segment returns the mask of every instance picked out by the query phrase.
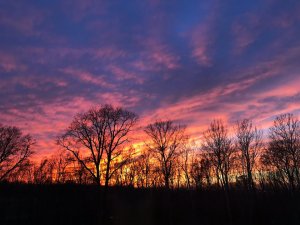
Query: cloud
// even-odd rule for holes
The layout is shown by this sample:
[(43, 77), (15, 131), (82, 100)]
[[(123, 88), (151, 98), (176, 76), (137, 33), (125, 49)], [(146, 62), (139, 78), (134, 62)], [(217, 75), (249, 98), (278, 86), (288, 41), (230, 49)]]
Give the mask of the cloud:
[(63, 73), (79, 79), (82, 82), (95, 85), (102, 87), (111, 88), (115, 87), (114, 86), (113, 84), (109, 83), (105, 80), (104, 76), (99, 75), (95, 75), (87, 71), (79, 70), (71, 68), (63, 68), (65, 69), (61, 69), (61, 70)]
[(234, 22), (232, 26), (232, 31), (235, 44), (235, 46), (233, 50), (235, 54), (239, 54), (243, 51), (257, 39), (261, 31), (261, 26), (260, 26), (262, 22), (259, 17), (258, 17), (254, 14), (247, 14), (242, 16), (241, 17), (241, 18), (235, 21)]
[(2, 52), (0, 50), (0, 71), (7, 72), (20, 71), (22, 71), (26, 70), (26, 65), (24, 65), (19, 62), (18, 63), (16, 59), (13, 54)]
[(153, 71), (172, 70), (176, 69), (180, 67), (180, 56), (179, 56), (171, 50), (169, 46), (154, 38), (152, 39), (149, 38), (145, 40), (139, 40), (140, 45), (144, 48), (143, 49), (140, 53), (139, 58), (131, 64), (138, 69), (142, 71)]
[(116, 65), (109, 65), (107, 69), (115, 76), (117, 80), (121, 81), (128, 80), (132, 80), (130, 81), (135, 82), (141, 84), (145, 81), (141, 74), (139, 74), (139, 75), (132, 72), (125, 71), (125, 70)]
[(38, 28), (43, 22), (46, 16), (47, 16), (46, 11), (39, 9), (33, 5), (29, 4), (25, 4), (24, 2), (9, 2), (11, 3), (5, 2), (7, 3), (1, 3), (0, 16), (0, 26), (12, 32), (16, 32), (20, 35), (24, 35), (25, 37), (32, 36), (36, 36), (40, 35)]
[(208, 27), (205, 25), (199, 25), (199, 26), (195, 28), (191, 35), (191, 44), (193, 49), (192, 52), (192, 56), (200, 65), (207, 66), (211, 65), (211, 60), (208, 51), (209, 45), (211, 44), (211, 40), (209, 40), (208, 31)]

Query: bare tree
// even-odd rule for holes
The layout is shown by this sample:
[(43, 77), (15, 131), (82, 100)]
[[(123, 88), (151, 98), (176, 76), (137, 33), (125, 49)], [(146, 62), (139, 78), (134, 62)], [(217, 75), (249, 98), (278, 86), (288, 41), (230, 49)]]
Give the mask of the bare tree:
[(133, 174), (135, 177), (134, 176), (135, 185), (138, 187), (143, 187), (141, 188), (148, 187), (149, 187), (150, 183), (151, 175), (151, 165), (150, 161), (151, 159), (151, 155), (148, 149), (145, 148), (141, 150), (138, 155), (131, 160), (129, 167), (129, 171), (131, 174), (131, 178)]
[(221, 120), (214, 120), (210, 125), (210, 126), (203, 136), (204, 138), (203, 149), (206, 154), (214, 167), (218, 183), (220, 182), (223, 189), (226, 201), (226, 207), (230, 223), (232, 222), (232, 218), (231, 211), (229, 196), (229, 173), (232, 167), (234, 160), (234, 150), (231, 137), (230, 139), (227, 129)]
[(34, 168), (34, 175), (33, 173), (34, 178), (33, 182), (36, 184), (49, 184), (53, 183), (54, 179), (54, 161), (47, 158), (45, 158), (41, 160), (40, 163), (35, 165)]
[[(106, 185), (108, 185), (108, 181), (109, 181), (114, 179), (116, 184), (117, 182), (119, 186), (124, 184), (127, 185), (131, 185), (133, 186), (132, 182), (134, 181), (134, 177), (132, 178), (132, 175), (135, 175), (135, 171), (132, 171), (130, 168), (134, 162), (133, 158), (134, 152), (134, 148), (128, 146), (125, 150), (121, 148), (113, 154), (109, 167), (108, 176), (105, 176), (105, 181), (107, 181)], [(105, 168), (107, 171), (107, 159), (105, 159), (105, 164), (106, 164)], [(129, 183), (128, 178), (132, 179)]]
[(141, 152), (143, 153), (138, 157), (137, 161), (139, 172), (139, 179), (138, 179), (141, 183), (143, 188), (144, 187), (149, 187), (150, 183), (151, 169), (151, 162), (150, 164), (151, 157), (151, 153), (145, 149)]
[(58, 183), (65, 183), (67, 178), (68, 170), (67, 172), (68, 168), (70, 171), (70, 164), (73, 162), (74, 158), (71, 154), (70, 152), (62, 151), (58, 151), (54, 153), (49, 160), (53, 166), (54, 174), (54, 178), (53, 182)]
[(144, 130), (149, 137), (151, 142), (147, 144), (149, 150), (153, 152), (158, 160), (160, 165), (160, 170), (164, 178), (164, 186), (168, 189), (170, 186), (170, 180), (175, 171), (175, 165), (174, 167), (175, 159), (180, 155), (180, 150), (183, 146), (187, 139), (187, 137), (185, 134), (185, 127), (183, 126), (174, 124), (172, 121), (159, 121), (154, 123), (147, 126)]
[(262, 157), (262, 162), (266, 165), (276, 168), (277, 176), (283, 183), (287, 182), (288, 188), (293, 189), (300, 184), (299, 170), (300, 162), (300, 121), (291, 114), (283, 114), (275, 118), (273, 126), (270, 128), (270, 132), (269, 136), (270, 140), (267, 148)]
[(94, 181), (93, 177), (89, 176), (89, 172), (87, 171), (83, 165), (76, 160), (74, 160), (72, 164), (73, 164), (71, 176), (70, 178), (75, 180), (74, 181), (74, 182), (80, 184), (89, 184), (94, 183)]
[(77, 160), (89, 173), (93, 178), (95, 182), (99, 185), (101, 184), (101, 167), (105, 167), (105, 187), (107, 187), (110, 179), (116, 168), (112, 172), (111, 168), (112, 162), (120, 156), (124, 149), (124, 145), (129, 142), (128, 134), (136, 123), (138, 118), (136, 114), (120, 108), (115, 108), (110, 105), (104, 105), (106, 106), (91, 109), (85, 113), (79, 114), (75, 117), (73, 121), (65, 133), (58, 140), (58, 144), (73, 154)]
[(179, 166), (183, 173), (185, 182), (186, 183), (186, 187), (189, 188), (191, 187), (191, 175), (192, 171), (191, 171), (193, 163), (193, 161), (192, 161), (195, 154), (195, 143), (185, 143), (183, 147), (180, 154), (180, 159)]
[(243, 119), (245, 120), (239, 121), (237, 122), (236, 127), (236, 140), (237, 150), (239, 150), (241, 154), (241, 163), (243, 171), (243, 175), (246, 177), (247, 187), (250, 191), (255, 189), (252, 172), (259, 152), (262, 148), (262, 132), (260, 131), (255, 127), (253, 125), (252, 121), (247, 119)]
[(213, 177), (212, 170), (212, 164), (207, 154), (203, 153), (202, 154), (198, 154), (193, 157), (190, 171), (190, 175), (192, 178), (194, 182), (197, 189), (201, 189), (205, 185), (207, 188), (211, 186), (212, 181), (211, 180), (212, 175)]
[(10, 174), (24, 165), (26, 165), (29, 157), (33, 154), (32, 147), (34, 143), (33, 138), (29, 135), (23, 135), (20, 129), (16, 127), (4, 126), (0, 124), (0, 181), (8, 178)]
[(10, 182), (17, 182), (28, 183), (32, 183), (33, 181), (33, 175), (34, 167), (34, 163), (27, 159), (21, 164), (23, 165), (18, 167), (10, 173), (5, 179), (6, 180)]
[(210, 128), (205, 132), (203, 136), (204, 138), (203, 149), (211, 159), (208, 159), (212, 162), (215, 167), (217, 179), (221, 181), (222, 186), (227, 192), (229, 189), (229, 174), (231, 167), (233, 163), (233, 155), (234, 149), (232, 145), (232, 140), (229, 136), (226, 128), (221, 120), (215, 120), (210, 124)]

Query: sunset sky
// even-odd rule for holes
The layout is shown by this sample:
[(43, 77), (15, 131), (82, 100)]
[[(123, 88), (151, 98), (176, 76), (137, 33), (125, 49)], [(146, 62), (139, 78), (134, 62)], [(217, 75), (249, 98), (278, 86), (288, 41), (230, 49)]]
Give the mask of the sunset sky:
[(86, 111), (89, 107), (108, 103), (117, 106), (122, 106), (137, 113), (140, 117), (140, 127), (157, 119), (170, 119), (188, 125), (191, 136), (196, 139), (213, 118), (220, 118), (230, 124), (241, 118), (251, 118), (262, 128), (269, 126), (275, 115), (288, 112), (300, 116), (300, 1), (296, 0), (235, 1), (209, 0), (205, 1), (131, 0), (127, 1), (109, 0), (105, 1), (93, 0), (10, 1), (0, 0), (0, 124), (19, 126), (37, 140), (36, 148), (41, 156), (49, 154), (55, 149), (55, 139), (68, 125), (76, 113)]

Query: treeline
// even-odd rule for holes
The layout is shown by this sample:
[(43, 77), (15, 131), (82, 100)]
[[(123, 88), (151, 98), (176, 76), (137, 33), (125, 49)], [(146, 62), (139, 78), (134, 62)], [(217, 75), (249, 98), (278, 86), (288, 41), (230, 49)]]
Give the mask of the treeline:
[(293, 114), (286, 114), (277, 116), (266, 134), (257, 128), (251, 120), (245, 119), (237, 122), (230, 128), (222, 120), (214, 120), (203, 133), (197, 142), (193, 142), (187, 134), (186, 126), (170, 121), (157, 121), (143, 128), (145, 136), (144, 144), (136, 149), (132, 144), (132, 138), (138, 123), (138, 116), (134, 113), (121, 108), (116, 108), (109, 105), (105, 105), (75, 116), (72, 122), (62, 135), (57, 138), (56, 142), (60, 150), (56, 152), (50, 157), (42, 159), (39, 163), (34, 163), (31, 159), (35, 142), (30, 135), (23, 135), (19, 128), (0, 125), (0, 181), (42, 184), (62, 183), (93, 184), (106, 187), (111, 186), (130, 186), (142, 188), (159, 187), (170, 189), (178, 188), (197, 189), (222, 188), (227, 194), (230, 189), (239, 189), (252, 191), (269, 189), (293, 191), (300, 188), (300, 122)]

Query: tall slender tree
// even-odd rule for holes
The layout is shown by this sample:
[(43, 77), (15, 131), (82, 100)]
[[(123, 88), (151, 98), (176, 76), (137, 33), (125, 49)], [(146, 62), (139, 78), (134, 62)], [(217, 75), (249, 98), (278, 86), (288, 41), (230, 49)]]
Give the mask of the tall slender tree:
[(239, 121), (236, 124), (236, 140), (237, 150), (239, 150), (241, 158), (241, 164), (243, 171), (243, 173), (246, 177), (247, 184), (247, 188), (254, 191), (255, 187), (253, 179), (253, 168), (260, 150), (262, 150), (262, 131), (258, 130), (255, 126), (254, 128), (252, 121), (247, 119), (243, 119), (245, 120)]
[(218, 183), (220, 182), (225, 195), (227, 212), (230, 222), (232, 222), (232, 218), (230, 202), (229, 195), (229, 173), (232, 167), (233, 163), (234, 155), (234, 151), (232, 139), (229, 137), (227, 129), (224, 124), (222, 120), (214, 120), (210, 125), (207, 131), (205, 131), (203, 137), (204, 137), (203, 141), (203, 149), (206, 154), (209, 158), (215, 168), (216, 178), (217, 176)]
[(229, 137), (227, 129), (221, 120), (214, 120), (210, 125), (209, 129), (203, 133), (203, 138), (204, 136), (203, 142), (203, 146), (202, 148), (206, 154), (210, 159), (215, 168), (217, 178), (221, 183), (222, 188), (224, 188), (226, 192), (229, 190), (229, 173), (233, 163), (233, 155), (234, 151), (232, 139)]
[(150, 151), (154, 153), (154, 154), (158, 160), (160, 166), (160, 170), (163, 176), (164, 180), (164, 184), (165, 188), (170, 189), (170, 184), (171, 178), (175, 172), (175, 161), (180, 153), (180, 149), (185, 145), (183, 144), (187, 141), (187, 137), (185, 133), (185, 127), (181, 125), (174, 124), (174, 121), (159, 121), (148, 125), (144, 130), (150, 139), (150, 141), (147, 145)]

